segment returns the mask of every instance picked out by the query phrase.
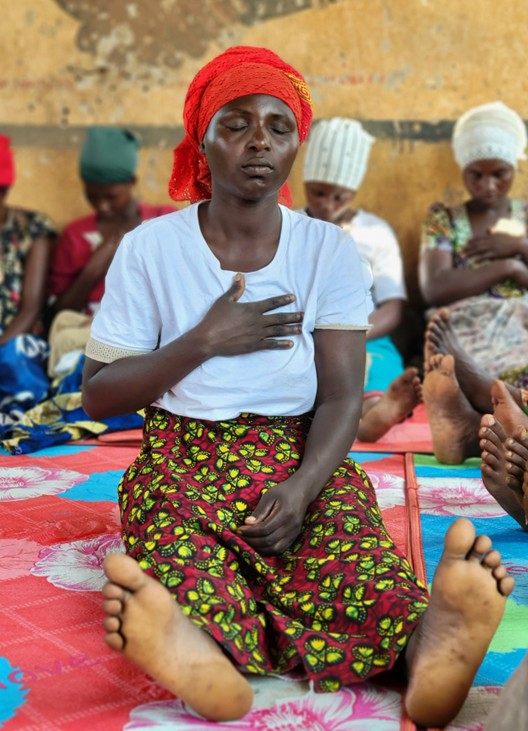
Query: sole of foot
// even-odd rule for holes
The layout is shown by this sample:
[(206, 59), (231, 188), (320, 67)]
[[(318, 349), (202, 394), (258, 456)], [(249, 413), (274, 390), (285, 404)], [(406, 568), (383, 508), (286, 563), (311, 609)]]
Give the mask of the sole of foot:
[(492, 549), (492, 541), (486, 536), (476, 536), (473, 523), (462, 517), (450, 526), (445, 537), (443, 553), (433, 579), (430, 603), (418, 627), (411, 637), (406, 656), (409, 675), (409, 682), (405, 702), (407, 713), (418, 726), (442, 728), (452, 721), (463, 705), (475, 676), (503, 615), (506, 599), (513, 589), (514, 581), (507, 573), (498, 551)]
[(426, 374), (423, 385), (423, 397), (431, 429), (434, 454), (438, 461), (445, 464), (459, 464), (469, 457), (480, 455), (478, 435), (480, 416), (473, 408), (461, 390), (456, 378), (454, 357), (450, 354), (444, 356), (439, 354), (430, 359), (431, 370)]
[(106, 615), (104, 622), (106, 643), (112, 649), (121, 653), (199, 714), (211, 721), (226, 721), (239, 719), (251, 709), (253, 695), (251, 687), (218, 646), (208, 635), (186, 617), (167, 589), (159, 582), (145, 574), (135, 560), (128, 556), (115, 553), (105, 559), (104, 570), (108, 580), (103, 589), (103, 609)]
[[(526, 511), (523, 503), (524, 497), (523, 482), (525, 478), (528, 455), (528, 438), (525, 445), (508, 436), (499, 421), (491, 414), (482, 416), (479, 434), (482, 453), (481, 472), (484, 485), (488, 491), (501, 507), (519, 523), (526, 530)], [(520, 440), (523, 436), (522, 428), (518, 435)]]

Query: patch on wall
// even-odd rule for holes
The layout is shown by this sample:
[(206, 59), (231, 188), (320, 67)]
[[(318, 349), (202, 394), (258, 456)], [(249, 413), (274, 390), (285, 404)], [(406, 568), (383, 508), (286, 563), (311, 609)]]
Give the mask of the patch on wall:
[(93, 55), (98, 72), (110, 68), (127, 81), (132, 78), (161, 83), (170, 71), (178, 68), (186, 57), (199, 58), (205, 54), (211, 41), (215, 41), (228, 46), (237, 44), (235, 25), (250, 26), (261, 21), (338, 3), (343, 0), (229, 0), (135, 0), (54, 0), (59, 7), (80, 22), (76, 43), (81, 51)]

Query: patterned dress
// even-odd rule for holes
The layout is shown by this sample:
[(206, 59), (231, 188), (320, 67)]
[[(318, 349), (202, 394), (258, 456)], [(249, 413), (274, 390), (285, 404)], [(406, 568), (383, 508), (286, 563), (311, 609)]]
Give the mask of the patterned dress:
[(403, 649), (427, 605), (427, 591), (414, 576), (407, 561), (386, 532), (372, 485), (364, 471), (347, 457), (308, 509), (300, 535), (289, 549), (279, 556), (261, 556), (236, 532), (268, 488), (287, 479), (300, 465), (310, 417), (267, 417), (243, 414), (239, 418), (221, 422), (203, 421), (175, 416), (160, 408), (151, 408), (147, 414), (142, 450), (118, 486), (126, 550), (150, 574), (166, 586), (192, 621), (213, 637), (235, 664), (249, 673), (262, 674), (304, 670), (318, 691), (332, 691), (390, 669)]
[[(465, 351), (478, 362), (480, 367), (492, 376), (523, 389), (528, 388), (528, 293), (512, 281), (505, 281), (481, 294), (460, 300), (448, 306), (450, 323)], [(469, 260), (464, 256), (463, 247), (473, 235), (465, 204), (451, 209), (439, 203), (432, 206), (422, 230), (421, 245), (421, 254), (431, 250), (444, 250), (452, 253), (454, 267), (467, 269), (482, 265)], [(528, 215), (526, 204), (512, 199), (510, 217), (527, 225)]]
[(8, 208), (7, 221), (0, 229), (0, 332), (3, 331), (19, 310), (23, 285), (25, 261), (34, 242), (37, 238), (49, 236), (55, 237), (57, 232), (55, 226), (48, 217), (38, 212), (15, 208)]

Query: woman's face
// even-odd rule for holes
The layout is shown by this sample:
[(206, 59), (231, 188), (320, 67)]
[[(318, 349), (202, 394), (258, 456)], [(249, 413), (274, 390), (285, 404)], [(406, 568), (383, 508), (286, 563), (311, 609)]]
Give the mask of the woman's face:
[(509, 193), (515, 177), (515, 170), (513, 166), (503, 161), (496, 159), (486, 159), (477, 161), (466, 166), (463, 171), (463, 181), (472, 199), (485, 207), (494, 207)]
[(296, 156), (299, 144), (297, 125), (293, 111), (278, 98), (268, 95), (247, 95), (234, 100), (225, 105), (213, 116), (201, 144), (201, 151), (205, 154), (211, 174), (213, 195), (221, 191), (245, 200), (259, 200), (278, 193), (288, 176)]
[(133, 199), (133, 188), (136, 180), (126, 183), (122, 183), (108, 184), (85, 182), (84, 187), (85, 196), (92, 207), (96, 212), (99, 218), (110, 220), (123, 214)]
[(306, 182), (304, 186), (307, 205), (307, 210), (310, 216), (329, 222), (339, 224), (349, 217), (350, 207), (356, 193), (354, 190), (330, 184), (318, 182)]

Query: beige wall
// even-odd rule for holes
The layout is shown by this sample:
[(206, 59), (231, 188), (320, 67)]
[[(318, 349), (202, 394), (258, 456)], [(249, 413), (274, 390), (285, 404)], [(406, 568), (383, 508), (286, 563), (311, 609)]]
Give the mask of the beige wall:
[[(316, 118), (338, 115), (356, 117), (379, 136), (357, 203), (386, 218), (396, 229), (404, 253), (407, 279), (413, 301), (417, 301), (416, 264), (420, 223), (430, 203), (438, 199), (453, 201), (463, 196), (459, 172), (453, 161), (448, 137), (453, 120), (470, 106), (499, 98), (517, 109), (524, 119), (528, 116), (528, 78), (524, 62), (528, 46), (528, 4), (523, 0), (373, 0), (269, 0), (263, 3), (252, 0), (56, 0), (1, 0), (0, 45), (2, 49), (0, 131), (11, 135), (17, 150), (18, 178), (9, 201), (46, 211), (61, 225), (87, 211), (77, 176), (77, 152), (85, 127), (93, 123), (131, 126), (143, 133), (139, 193), (147, 201), (167, 202), (166, 186), (171, 164), (171, 149), (181, 136), (181, 110), (186, 87), (199, 66), (231, 44), (268, 45), (305, 74), (313, 92)], [(302, 205), (302, 151), (290, 176), (295, 206)], [(525, 168), (521, 167), (513, 193), (528, 196)]]

